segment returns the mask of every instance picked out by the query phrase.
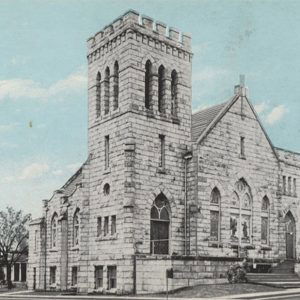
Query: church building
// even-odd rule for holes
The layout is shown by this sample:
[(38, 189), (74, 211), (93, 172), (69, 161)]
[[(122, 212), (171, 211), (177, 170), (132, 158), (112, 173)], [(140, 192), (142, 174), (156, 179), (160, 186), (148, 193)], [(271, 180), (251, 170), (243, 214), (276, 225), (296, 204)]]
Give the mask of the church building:
[(233, 90), (233, 96), (227, 101), (192, 114), (192, 52), (190, 35), (134, 11), (130, 10), (88, 39), (88, 157), (79, 170), (48, 200), (43, 200), (43, 215), (30, 223), (28, 282), (29, 289), (43, 290), (75, 290), (81, 293), (116, 293), (120, 294), (156, 292), (166, 290), (166, 269), (172, 269), (174, 275), (169, 280), (169, 289), (209, 282), (224, 282), (227, 269), (232, 264), (245, 258), (273, 264), (286, 259), (296, 260), (300, 253), (299, 199), (300, 191), (297, 183), (300, 172), (300, 154), (274, 147), (250, 102), (243, 76)]

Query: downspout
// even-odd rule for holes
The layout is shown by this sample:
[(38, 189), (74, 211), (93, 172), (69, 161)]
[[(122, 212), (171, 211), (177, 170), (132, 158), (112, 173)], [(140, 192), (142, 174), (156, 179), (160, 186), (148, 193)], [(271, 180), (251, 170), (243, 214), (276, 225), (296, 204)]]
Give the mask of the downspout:
[(45, 242), (44, 249), (45, 253), (44, 262), (45, 266), (44, 273), (44, 289), (46, 292), (47, 285), (46, 280), (47, 272), (46, 274), (47, 268), (47, 210), (48, 212), (47, 204), (47, 200), (44, 200), (45, 216)]
[(188, 160), (192, 159), (192, 152), (188, 152), (184, 155), (185, 165), (185, 170), (184, 187), (184, 193), (185, 197), (184, 206), (184, 242), (185, 240), (184, 247), (184, 255), (187, 255), (187, 199), (187, 168)]

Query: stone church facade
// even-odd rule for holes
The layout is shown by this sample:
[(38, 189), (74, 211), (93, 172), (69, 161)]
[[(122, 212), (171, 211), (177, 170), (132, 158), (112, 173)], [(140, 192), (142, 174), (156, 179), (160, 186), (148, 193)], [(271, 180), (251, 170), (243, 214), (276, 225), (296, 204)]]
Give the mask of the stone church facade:
[(165, 289), (167, 269), (173, 268), (173, 277), (170, 281), (170, 289), (209, 281), (214, 282), (222, 281), (229, 265), (246, 257), (275, 263), (280, 259), (296, 259), (300, 252), (298, 187), (297, 182), (300, 171), (300, 154), (274, 147), (261, 124), (248, 97), (248, 91), (242, 80), (234, 89), (233, 97), (226, 102), (192, 114), (191, 107), (191, 77), (192, 57), (190, 36), (131, 10), (88, 39), (88, 158), (79, 170), (48, 200), (43, 201), (43, 216), (31, 222), (30, 229), (28, 276), (28, 286), (32, 289), (76, 290), (82, 293), (102, 292), (107, 293), (137, 293), (161, 291)]

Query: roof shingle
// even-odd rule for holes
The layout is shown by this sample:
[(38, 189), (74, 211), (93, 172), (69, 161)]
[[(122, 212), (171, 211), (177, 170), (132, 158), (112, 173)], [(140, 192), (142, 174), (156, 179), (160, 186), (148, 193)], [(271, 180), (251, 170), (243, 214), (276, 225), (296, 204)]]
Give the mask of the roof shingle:
[(204, 131), (211, 123), (222, 110), (230, 101), (228, 101), (223, 103), (209, 107), (193, 114), (192, 117), (192, 133), (191, 131), (192, 137), (192, 141), (196, 143), (197, 140), (201, 135)]

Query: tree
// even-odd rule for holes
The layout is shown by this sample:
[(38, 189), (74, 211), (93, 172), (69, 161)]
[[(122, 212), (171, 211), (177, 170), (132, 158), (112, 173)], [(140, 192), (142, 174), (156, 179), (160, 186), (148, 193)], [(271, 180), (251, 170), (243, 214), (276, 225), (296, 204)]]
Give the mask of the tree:
[(8, 289), (12, 289), (11, 274), (11, 269), (14, 264), (18, 261), (21, 256), (28, 253), (28, 244), (27, 242), (29, 233), (26, 226), (31, 218), (31, 214), (25, 214), (25, 216), (21, 210), (15, 210), (11, 207), (7, 207), (5, 211), (0, 211), (0, 265), (6, 266), (7, 270), (7, 277)]

